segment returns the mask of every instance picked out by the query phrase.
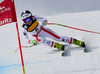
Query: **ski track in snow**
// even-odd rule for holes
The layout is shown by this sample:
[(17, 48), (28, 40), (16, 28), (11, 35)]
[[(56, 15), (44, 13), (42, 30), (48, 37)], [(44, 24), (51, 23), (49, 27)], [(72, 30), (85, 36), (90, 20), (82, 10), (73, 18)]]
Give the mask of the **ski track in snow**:
[[(28, 65), (35, 64), (39, 64), (48, 63), (56, 61), (56, 62), (59, 61), (63, 61), (67, 59), (61, 59), (57, 60), (45, 60), (41, 61), (43, 60), (34, 62), (25, 63), (26, 67)], [(3, 70), (8, 69), (15, 69), (13, 68), (18, 69), (16, 68), (21, 67), (21, 64), (14, 64), (10, 65), (0, 66), (0, 69), (2, 70), (5, 69)], [(100, 67), (95, 68), (94, 66), (94, 68), (90, 68), (84, 69), (81, 70), (81, 69), (70, 71), (66, 71), (66, 73), (70, 73), (75, 72), (73, 73), (78, 72), (89, 71), (100, 70)]]

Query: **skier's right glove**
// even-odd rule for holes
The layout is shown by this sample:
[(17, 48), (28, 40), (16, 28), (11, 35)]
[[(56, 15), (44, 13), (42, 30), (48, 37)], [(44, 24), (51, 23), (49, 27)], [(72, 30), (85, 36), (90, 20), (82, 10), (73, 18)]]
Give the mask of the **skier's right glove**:
[(30, 43), (30, 44), (34, 45), (38, 45), (39, 43), (39, 42), (35, 40), (31, 40)]

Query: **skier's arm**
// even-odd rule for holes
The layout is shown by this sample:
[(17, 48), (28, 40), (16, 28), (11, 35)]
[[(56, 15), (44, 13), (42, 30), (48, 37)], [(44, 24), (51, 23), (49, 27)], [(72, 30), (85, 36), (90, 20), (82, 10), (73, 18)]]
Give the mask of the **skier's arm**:
[(45, 26), (46, 26), (48, 21), (46, 20), (48, 19), (35, 15), (35, 17), (38, 21), (42, 21), (42, 25)]
[(24, 40), (29, 44), (35, 45), (39, 44), (39, 42), (35, 40), (31, 40), (29, 39), (27, 31), (25, 29), (23, 30)]
[(30, 40), (29, 39), (27, 31), (24, 29), (23, 32), (23, 37), (26, 42), (29, 43)]

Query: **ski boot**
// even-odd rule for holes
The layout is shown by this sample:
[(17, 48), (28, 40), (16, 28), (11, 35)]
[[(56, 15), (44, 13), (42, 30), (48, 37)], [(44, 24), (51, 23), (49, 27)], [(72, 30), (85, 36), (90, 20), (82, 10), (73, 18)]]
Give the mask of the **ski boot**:
[(88, 52), (87, 51), (85, 43), (79, 40), (75, 39), (73, 39), (73, 44), (77, 45), (84, 48), (84, 52)]
[(55, 41), (54, 48), (58, 48), (56, 49), (64, 51), (65, 47), (65, 45), (60, 44), (56, 42)]
[(76, 39), (73, 39), (73, 44), (77, 45), (81, 47), (86, 47), (84, 42), (81, 41)]

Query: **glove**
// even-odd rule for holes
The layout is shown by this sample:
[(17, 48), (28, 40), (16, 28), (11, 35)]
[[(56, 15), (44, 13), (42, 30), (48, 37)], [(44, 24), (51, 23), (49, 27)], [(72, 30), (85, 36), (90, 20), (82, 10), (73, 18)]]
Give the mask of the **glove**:
[(30, 44), (37, 45), (39, 44), (39, 42), (35, 40), (31, 40), (30, 43)]
[(46, 26), (48, 21), (46, 20), (45, 19), (42, 23), (43, 26)]

